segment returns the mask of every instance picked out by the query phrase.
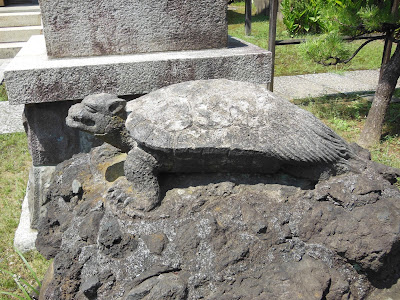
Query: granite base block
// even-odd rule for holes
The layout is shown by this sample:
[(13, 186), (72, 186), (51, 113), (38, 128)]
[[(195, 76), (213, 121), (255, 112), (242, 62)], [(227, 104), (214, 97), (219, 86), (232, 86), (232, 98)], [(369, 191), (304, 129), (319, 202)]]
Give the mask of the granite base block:
[(32, 166), (29, 175), (29, 179), (27, 188), (26, 193), (26, 197), (28, 202), (30, 219), (30, 226), (33, 230), (37, 228), (42, 206), (45, 203), (44, 194), (45, 196), (52, 175), (55, 169), (55, 166), (44, 166), (38, 167)]
[(234, 38), (229, 38), (229, 48), (206, 50), (162, 52), (130, 55), (116, 55), (80, 58), (49, 59), (46, 53), (45, 41), (43, 36), (33, 36), (26, 45), (7, 67), (5, 71), (5, 78), (10, 104), (21, 104), (51, 102), (82, 99), (89, 94), (107, 92), (119, 95), (130, 95), (145, 94), (171, 84), (193, 80), (223, 78), (240, 81), (246, 81), (264, 84), (270, 82), (271, 74), (271, 53), (266, 50)]
[(146, 52), (209, 49), (227, 47), (227, 0), (159, 0), (155, 1), (125, 0), (73, 0), (41, 0), (40, 3), (47, 49), (49, 56), (58, 57), (72, 57), (117, 54), (129, 54)]
[(27, 252), (31, 250), (35, 249), (35, 243), (37, 236), (37, 230), (31, 228), (30, 216), (28, 199), (26, 195), (22, 204), (22, 208), (19, 225), (15, 233), (14, 240), (14, 247), (23, 253)]
[(72, 155), (80, 152), (80, 143), (79, 130), (68, 127), (65, 122), (69, 107), (77, 102), (73, 101), (64, 101), (57, 103), (46, 103), (25, 105), (24, 116), (23, 114), (24, 125), (28, 140), (28, 145), (34, 166), (49, 165), (54, 165), (72, 157)]

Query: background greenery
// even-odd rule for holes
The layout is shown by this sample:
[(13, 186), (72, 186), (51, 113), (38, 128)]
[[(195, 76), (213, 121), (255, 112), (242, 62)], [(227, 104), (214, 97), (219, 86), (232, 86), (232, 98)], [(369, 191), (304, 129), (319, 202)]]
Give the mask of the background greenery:
[[(376, 69), (380, 67), (383, 49), (383, 41), (374, 41), (363, 48), (360, 52), (350, 63), (333, 66), (325, 67), (307, 58), (302, 55), (301, 45), (294, 45), (276, 46), (275, 72), (275, 76), (292, 75), (327, 72), (339, 72), (355, 70)], [(246, 36), (244, 28), (244, 15), (245, 11), (244, 2), (236, 2), (228, 11), (228, 30), (229, 34), (254, 44), (263, 48), (267, 48), (268, 44), (269, 17), (261, 15), (252, 16), (252, 32), (251, 36)], [(277, 40), (291, 39), (291, 35), (288, 31), (283, 22), (278, 20), (277, 25)], [(355, 51), (364, 41), (355, 41), (347, 44), (350, 52)], [(299, 35), (295, 38), (310, 38), (310, 36)], [(253, 8), (253, 14), (255, 13), (255, 8)], [(312, 35), (315, 37), (319, 35)]]

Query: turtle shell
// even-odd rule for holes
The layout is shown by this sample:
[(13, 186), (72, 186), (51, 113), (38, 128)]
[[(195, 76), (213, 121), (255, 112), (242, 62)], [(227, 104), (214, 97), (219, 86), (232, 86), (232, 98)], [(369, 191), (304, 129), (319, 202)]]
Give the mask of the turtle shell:
[(310, 113), (268, 91), (264, 85), (220, 79), (184, 82), (163, 88), (131, 101), (127, 104), (128, 117), (125, 125), (133, 138), (141, 145), (149, 149), (171, 152), (209, 150), (246, 151), (259, 152), (278, 159), (302, 162), (332, 162), (347, 156), (350, 150), (347, 144), (329, 128)]

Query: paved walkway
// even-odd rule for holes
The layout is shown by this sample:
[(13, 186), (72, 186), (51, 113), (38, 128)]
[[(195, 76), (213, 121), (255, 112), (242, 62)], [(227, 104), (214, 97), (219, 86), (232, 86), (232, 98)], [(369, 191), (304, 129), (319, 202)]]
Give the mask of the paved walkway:
[(373, 93), (375, 90), (378, 82), (379, 74), (379, 70), (366, 70), (362, 71), (353, 71), (341, 73), (325, 73), (311, 74), (292, 76), (286, 76), (276, 77), (274, 81), (274, 92), (287, 99), (298, 99), (310, 97), (316, 97), (325, 95), (329, 95), (345, 93), (353, 93), (357, 92), (364, 93), (369, 92)]
[[(296, 99), (334, 94), (349, 93), (374, 93), (378, 80), (379, 70), (367, 70), (365, 71), (356, 71), (346, 72), (338, 74), (334, 73), (326, 73), (276, 77), (274, 83), (274, 92), (283, 97), (289, 99)], [(0, 134), (24, 131), (22, 124), (22, 117), (23, 105), (12, 106), (5, 102), (0, 102)], [(0, 60), (0, 83), (3, 79), (3, 74), (5, 66), (10, 60)], [(400, 88), (400, 83), (396, 86)]]

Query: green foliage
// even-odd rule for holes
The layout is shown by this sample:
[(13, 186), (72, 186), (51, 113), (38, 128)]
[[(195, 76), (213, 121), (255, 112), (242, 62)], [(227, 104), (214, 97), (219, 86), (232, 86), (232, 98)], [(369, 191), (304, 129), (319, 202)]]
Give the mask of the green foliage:
[(352, 57), (345, 44), (339, 36), (349, 36), (354, 37), (371, 33), (380, 33), (385, 34), (389, 28), (394, 29), (400, 25), (399, 20), (392, 17), (391, 12), (392, 1), (388, 0), (358, 0), (356, 1), (346, 0), (332, 2), (328, 1), (331, 4), (319, 6), (319, 13), (325, 25), (320, 27), (325, 34), (310, 40), (306, 42), (302, 48), (302, 52), (306, 57), (322, 64), (328, 64), (347, 63)]
[(398, 24), (398, 20), (394, 20), (391, 15), (392, 0), (357, 0), (359, 1), (343, 0), (343, 6), (335, 6), (335, 18), (331, 21), (337, 21), (338, 27), (338, 31), (343, 34), (353, 36), (366, 33), (375, 32), (385, 32), (387, 28), (387, 24)]
[(297, 100), (293, 100), (294, 103), (307, 109), (319, 118), (326, 120), (330, 120), (331, 123), (336, 124), (340, 127), (343, 121), (349, 122), (354, 121), (361, 121), (367, 114), (371, 105), (370, 102), (359, 96), (354, 95), (350, 95), (346, 97), (336, 97), (326, 96), (318, 98), (309, 98)]
[(343, 39), (337, 34), (333, 32), (332, 34), (327, 34), (321, 35), (317, 37), (312, 38), (305, 43), (300, 45), (299, 48), (301, 54), (310, 60), (313, 60), (318, 63), (329, 63), (329, 60), (336, 59), (344, 60), (350, 56), (352, 52), (348, 44), (343, 42)]
[(306, 0), (302, 1), (294, 0), (283, 0), (281, 5), (281, 9), (283, 16), (283, 21), (288, 31), (291, 36), (302, 34), (311, 33), (318, 33), (323, 32), (326, 27), (326, 23), (322, 14), (321, 15), (322, 6), (330, 6), (331, 0), (327, 1), (319, 0)]
[(1, 85), (0, 86), (0, 101), (7, 101), (8, 99), (5, 86), (4, 83)]
[(360, 9), (357, 14), (363, 22), (365, 27), (368, 31), (373, 31), (379, 29), (380, 24), (381, 22), (379, 19), (379, 8), (375, 5), (370, 6), (364, 7)]
[[(343, 64), (326, 67), (313, 61), (303, 55), (299, 55), (301, 45), (276, 46), (275, 72), (275, 76), (304, 74), (311, 73), (330, 72), (347, 71), (365, 69), (375, 69), (380, 67), (383, 45), (383, 41), (374, 41), (363, 48), (359, 54), (349, 64)], [(244, 6), (244, 2), (235, 2), (232, 6), (235, 10), (228, 10), (228, 31), (230, 35), (241, 39), (256, 45), (262, 48), (267, 48), (269, 24), (268, 17), (263, 15), (252, 15), (252, 32), (251, 36), (246, 36), (244, 29)], [(290, 38), (282, 21), (278, 20), (277, 27), (277, 39), (286, 39)], [(361, 45), (362, 41), (356, 41), (352, 43), (346, 43), (345, 46), (349, 48), (351, 53)], [(255, 9), (252, 11), (255, 13)]]

